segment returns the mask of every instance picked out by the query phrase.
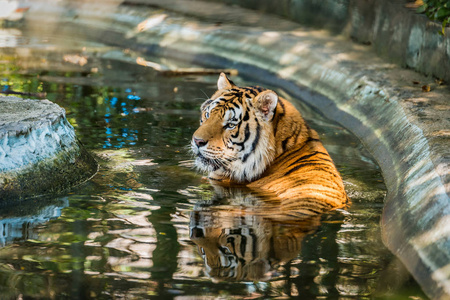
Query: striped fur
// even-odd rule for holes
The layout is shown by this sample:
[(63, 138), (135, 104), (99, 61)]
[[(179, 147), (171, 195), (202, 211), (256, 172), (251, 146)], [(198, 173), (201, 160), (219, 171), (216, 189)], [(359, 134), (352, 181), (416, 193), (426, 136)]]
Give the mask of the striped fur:
[(270, 279), (268, 274), (299, 255), (304, 237), (316, 230), (320, 223), (320, 216), (309, 219), (298, 226), (286, 225), (272, 222), (260, 216), (251, 215), (237, 216), (231, 212), (223, 212), (219, 214), (204, 207), (201, 211), (197, 210), (192, 212), (190, 218), (190, 238), (197, 245), (205, 263), (205, 272), (213, 281), (220, 281), (224, 280), (231, 281), (257, 281)]
[(238, 87), (222, 73), (218, 81), (218, 91), (201, 106), (202, 115), (201, 124), (194, 134), (191, 145), (198, 168), (206, 172), (213, 183), (224, 185), (244, 184), (250, 189), (273, 193), (282, 200), (277, 213), (292, 217), (302, 217), (314, 215), (332, 209), (344, 207), (348, 201), (342, 180), (332, 160), (320, 141), (317, 133), (306, 124), (300, 113), (291, 103), (279, 97), (275, 92), (259, 87)]

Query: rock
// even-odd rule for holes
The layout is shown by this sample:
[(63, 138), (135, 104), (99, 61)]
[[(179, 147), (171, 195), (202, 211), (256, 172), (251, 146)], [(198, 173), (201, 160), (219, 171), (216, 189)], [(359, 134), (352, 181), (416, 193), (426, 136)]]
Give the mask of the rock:
[(14, 201), (35, 196), (58, 192), (85, 181), (96, 173), (98, 166), (95, 160), (80, 143), (76, 137), (74, 129), (67, 120), (65, 116), (65, 110), (57, 105), (47, 100), (25, 100), (14, 97), (0, 97), (0, 205), (10, 204)]

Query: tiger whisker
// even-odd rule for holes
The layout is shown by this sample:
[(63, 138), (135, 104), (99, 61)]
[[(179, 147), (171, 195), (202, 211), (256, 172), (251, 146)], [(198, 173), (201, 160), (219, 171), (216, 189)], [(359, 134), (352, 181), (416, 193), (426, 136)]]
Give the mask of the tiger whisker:
[(209, 99), (209, 96), (201, 89), (199, 90), (205, 95), (206, 99), (202, 99), (205, 100)]

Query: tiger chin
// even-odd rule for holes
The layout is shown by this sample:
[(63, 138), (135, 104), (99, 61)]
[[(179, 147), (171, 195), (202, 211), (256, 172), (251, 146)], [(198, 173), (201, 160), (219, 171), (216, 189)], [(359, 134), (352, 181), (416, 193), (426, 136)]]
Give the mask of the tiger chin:
[(198, 168), (206, 173), (213, 184), (228, 186), (235, 185), (244, 185), (251, 189), (273, 193), (281, 200), (279, 213), (296, 214), (317, 214), (331, 209), (342, 208), (349, 203), (341, 178), (331, 158), (319, 139), (318, 134), (307, 125), (300, 113), (291, 103), (277, 95), (274, 91), (258, 87), (237, 87), (223, 72), (219, 77), (217, 84), (218, 90), (201, 105), (201, 115), (200, 126), (192, 136), (191, 149), (196, 158), (195, 163)]

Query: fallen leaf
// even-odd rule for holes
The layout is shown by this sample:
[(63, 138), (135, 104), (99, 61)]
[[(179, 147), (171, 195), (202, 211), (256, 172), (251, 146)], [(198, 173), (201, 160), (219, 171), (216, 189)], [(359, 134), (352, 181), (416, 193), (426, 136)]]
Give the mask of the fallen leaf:
[(74, 55), (70, 55), (68, 54), (63, 56), (63, 60), (66, 62), (79, 65), (82, 66), (86, 65), (88, 63), (88, 59), (86, 56)]
[(430, 92), (431, 90), (431, 89), (430, 85), (423, 85), (422, 87), (422, 91), (425, 92)]
[(444, 85), (445, 83), (446, 82), (442, 79), (437, 79), (435, 80), (436, 84), (440, 85)]

